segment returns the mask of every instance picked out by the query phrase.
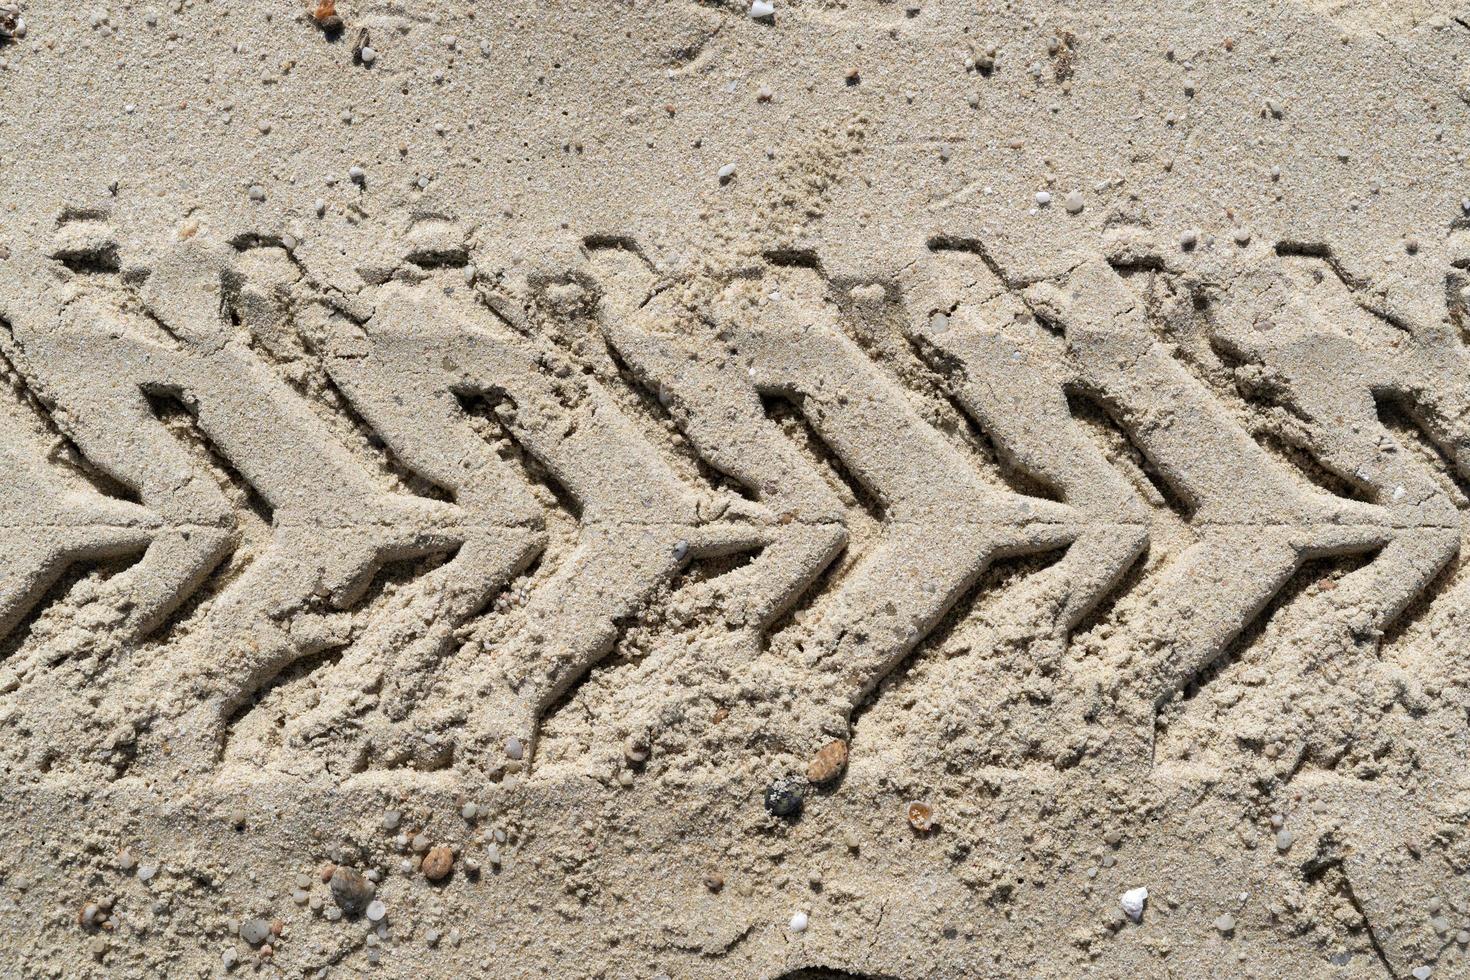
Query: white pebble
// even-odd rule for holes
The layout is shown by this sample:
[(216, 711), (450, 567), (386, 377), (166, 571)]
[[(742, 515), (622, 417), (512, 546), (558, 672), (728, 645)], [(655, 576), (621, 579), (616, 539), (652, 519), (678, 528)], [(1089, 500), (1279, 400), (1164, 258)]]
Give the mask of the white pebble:
[(1044, 191), (1040, 191), (1035, 194), (1035, 200), (1038, 205), (1043, 206), (1049, 205), (1052, 199), (1052, 195), (1048, 192)]
[(253, 185), (249, 188), (248, 195), (250, 200), (257, 203), (262, 202), (266, 199), (266, 193), (263, 187), (259, 185)]
[(377, 52), (372, 46), (364, 46), (360, 52), (360, 56), (361, 60), (364, 65), (370, 65), (374, 63), (377, 57)]
[(759, 19), (768, 18), (774, 15), (775, 9), (774, 3), (769, 0), (753, 0), (749, 12), (749, 16), (753, 19)]
[(722, 180), (728, 179), (734, 175), (736, 171), (736, 167), (734, 163), (727, 163), (719, 168), (717, 176)]
[(370, 922), (377, 923), (382, 921), (386, 915), (386, 906), (381, 900), (375, 899), (368, 904), (366, 911), (366, 916)]
[(1422, 965), (1413, 969), (1411, 976), (1416, 980), (1428, 980), (1433, 974), (1433, 970), (1431, 966), (1427, 965)]
[(1130, 920), (1136, 923), (1141, 921), (1148, 896), (1148, 887), (1141, 886), (1122, 893), (1119, 898), (1121, 907)]
[(504, 748), (507, 756), (513, 760), (521, 760), (524, 755), (524, 747), (521, 741), (517, 737), (512, 737), (506, 740)]
[(1064, 199), (1064, 206), (1068, 213), (1075, 214), (1080, 213), (1084, 208), (1085, 204), (1083, 196), (1080, 192), (1074, 190), (1068, 193)]
[(348, 175), (353, 182), (361, 184), (365, 179), (365, 171), (360, 165), (353, 165), (349, 168)]
[(808, 925), (808, 915), (803, 911), (797, 911), (791, 918), (789, 924), (790, 930), (794, 932), (804, 932)]

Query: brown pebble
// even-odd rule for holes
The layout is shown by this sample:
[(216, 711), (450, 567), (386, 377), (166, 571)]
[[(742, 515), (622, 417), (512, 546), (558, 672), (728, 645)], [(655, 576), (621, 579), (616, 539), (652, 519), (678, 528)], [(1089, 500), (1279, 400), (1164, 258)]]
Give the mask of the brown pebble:
[(912, 801), (907, 806), (906, 811), (908, 821), (913, 828), (922, 832), (927, 832), (934, 826), (933, 811), (929, 805), (921, 801)]
[(331, 893), (337, 905), (349, 916), (354, 916), (362, 913), (374, 896), (376, 889), (375, 885), (354, 869), (345, 867), (338, 867), (331, 877)]
[(726, 720), (729, 716), (730, 712), (728, 708), (723, 706), (716, 709), (712, 719), (714, 724), (719, 724)]
[(322, 882), (330, 882), (336, 870), (336, 865), (329, 863), (324, 863), (321, 868), (319, 874)]
[(450, 847), (444, 845), (440, 845), (430, 849), (424, 857), (422, 863), (422, 870), (426, 878), (435, 881), (445, 878), (451, 871), (454, 861), (454, 855)]
[(816, 752), (810, 761), (807, 771), (808, 781), (815, 785), (824, 784), (834, 779), (844, 771), (848, 760), (848, 747), (845, 741), (840, 739), (829, 742)]
[(708, 890), (712, 892), (720, 892), (724, 886), (725, 882), (723, 877), (717, 873), (710, 873), (704, 877), (704, 883)]

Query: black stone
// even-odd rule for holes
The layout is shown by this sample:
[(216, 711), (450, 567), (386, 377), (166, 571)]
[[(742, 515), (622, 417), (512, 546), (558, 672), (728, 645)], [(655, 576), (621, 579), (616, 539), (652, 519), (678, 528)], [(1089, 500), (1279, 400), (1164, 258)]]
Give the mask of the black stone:
[(803, 808), (807, 784), (805, 779), (797, 776), (789, 776), (775, 781), (765, 790), (764, 801), (765, 809), (774, 816), (786, 819), (794, 819), (800, 816)]

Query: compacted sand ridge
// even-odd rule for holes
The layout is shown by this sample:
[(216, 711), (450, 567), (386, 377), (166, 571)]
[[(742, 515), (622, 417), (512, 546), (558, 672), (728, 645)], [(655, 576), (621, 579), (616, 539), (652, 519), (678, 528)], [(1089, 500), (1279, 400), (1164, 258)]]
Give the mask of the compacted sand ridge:
[(387, 0), (0, 1), (0, 813), (0, 978), (270, 977), (555, 978), (1470, 977), (1470, 579), (1460, 561), (1470, 479), (1470, 6), (1450, 0), (1321, 0), (1068, 3), (1061, 0)]

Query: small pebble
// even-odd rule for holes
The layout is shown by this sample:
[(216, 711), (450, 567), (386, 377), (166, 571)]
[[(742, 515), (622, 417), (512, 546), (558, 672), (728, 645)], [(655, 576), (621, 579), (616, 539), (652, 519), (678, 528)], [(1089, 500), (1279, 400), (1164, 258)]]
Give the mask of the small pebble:
[(1034, 197), (1036, 204), (1043, 207), (1049, 205), (1052, 199), (1052, 195), (1046, 191), (1040, 191), (1035, 193)]
[(649, 757), (649, 749), (646, 743), (639, 739), (630, 736), (625, 742), (623, 748), (624, 758), (629, 765), (642, 765)]
[(504, 751), (508, 758), (517, 761), (522, 760), (524, 755), (524, 747), (520, 739), (512, 737), (506, 740), (504, 744)]
[(389, 810), (384, 813), (381, 821), (381, 825), (384, 830), (391, 831), (395, 830), (399, 827), (402, 815), (400, 811), (394, 810)]
[(359, 54), (360, 60), (365, 66), (371, 65), (376, 61), (378, 54), (372, 46), (368, 45), (361, 48)]
[(1420, 965), (1412, 970), (1411, 974), (1414, 980), (1429, 980), (1433, 974), (1433, 970), (1431, 966), (1427, 965)]
[(793, 776), (776, 780), (766, 790), (764, 796), (764, 807), (771, 815), (782, 818), (797, 818), (801, 813), (804, 805), (805, 781)]
[(1229, 935), (1233, 933), (1236, 926), (1236, 922), (1232, 914), (1225, 913), (1215, 919), (1213, 924), (1215, 929), (1223, 935)]
[(473, 802), (466, 802), (461, 809), (461, 817), (469, 822), (475, 820), (479, 812), (477, 804)]
[(241, 922), (238, 932), (240, 938), (250, 945), (257, 946), (265, 942), (271, 934), (270, 922), (262, 918), (251, 918)]
[(763, 19), (773, 17), (775, 10), (774, 3), (769, 0), (753, 0), (749, 10), (749, 16), (753, 19)]
[(1126, 891), (1120, 895), (1120, 904), (1123, 911), (1131, 921), (1137, 923), (1141, 921), (1148, 896), (1148, 889), (1143, 886)]
[(839, 776), (845, 769), (848, 759), (848, 746), (844, 740), (835, 740), (826, 744), (815, 753), (810, 762), (807, 771), (808, 781), (815, 785), (827, 783)]
[(448, 846), (440, 845), (430, 849), (423, 859), (422, 870), (425, 877), (432, 881), (441, 880), (447, 876), (452, 869), (454, 861), (454, 854)]
[(352, 868), (338, 867), (332, 875), (330, 880), (332, 896), (338, 907), (348, 915), (360, 914), (368, 905), (377, 888), (359, 872)]
[(375, 923), (381, 922), (386, 917), (386, 906), (380, 899), (374, 899), (366, 906), (366, 916), (369, 921)]
[(789, 927), (791, 931), (800, 933), (805, 931), (808, 925), (808, 916), (806, 912), (802, 911), (797, 911), (791, 918), (789, 922)]
[(727, 181), (735, 175), (736, 167), (735, 163), (727, 163), (719, 168), (717, 175), (721, 181)]
[(1285, 852), (1291, 848), (1294, 842), (1294, 834), (1289, 830), (1282, 829), (1276, 834), (1275, 845), (1278, 851)]
[(1179, 243), (1181, 248), (1185, 250), (1192, 250), (1197, 244), (1199, 239), (1199, 235), (1197, 231), (1190, 229), (1182, 233), (1179, 237)]
[(1064, 206), (1067, 212), (1073, 214), (1080, 213), (1084, 208), (1085, 204), (1083, 196), (1080, 192), (1075, 190), (1067, 193), (1064, 199)]
[(365, 169), (358, 165), (352, 165), (347, 172), (350, 180), (355, 183), (360, 184), (364, 183), (365, 179)]
[(263, 187), (259, 185), (253, 185), (249, 188), (248, 195), (250, 200), (257, 203), (263, 202), (266, 198), (266, 193)]

